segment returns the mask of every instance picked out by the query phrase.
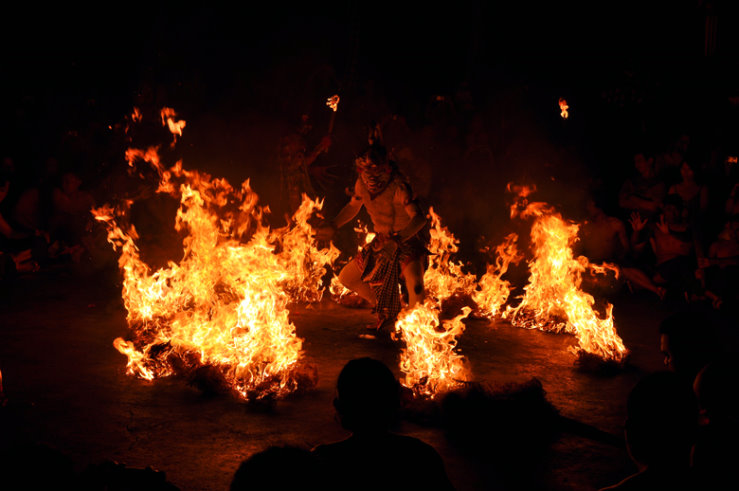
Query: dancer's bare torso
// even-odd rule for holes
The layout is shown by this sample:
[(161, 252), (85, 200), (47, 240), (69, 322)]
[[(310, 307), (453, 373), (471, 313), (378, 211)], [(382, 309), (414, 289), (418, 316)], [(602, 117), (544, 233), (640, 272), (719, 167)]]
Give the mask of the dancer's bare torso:
[(375, 233), (388, 235), (399, 232), (408, 226), (413, 217), (419, 212), (417, 206), (413, 203), (410, 189), (406, 182), (399, 176), (395, 176), (383, 191), (373, 197), (362, 180), (357, 179), (352, 200), (358, 201), (357, 205), (364, 205), (373, 223)]

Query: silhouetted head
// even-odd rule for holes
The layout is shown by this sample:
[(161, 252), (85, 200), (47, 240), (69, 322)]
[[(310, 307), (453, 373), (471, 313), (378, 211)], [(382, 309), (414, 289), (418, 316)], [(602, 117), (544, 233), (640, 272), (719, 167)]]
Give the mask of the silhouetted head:
[(635, 461), (644, 466), (659, 466), (688, 465), (697, 427), (698, 405), (689, 383), (683, 378), (672, 372), (658, 372), (645, 377), (637, 383), (630, 393), (627, 406), (627, 419), (625, 427), (626, 438), (630, 454)]
[(739, 381), (739, 368), (734, 360), (726, 358), (709, 363), (700, 371), (694, 382), (694, 391), (697, 397), (702, 415), (708, 423), (720, 427), (739, 429), (739, 393), (736, 388)]
[(251, 456), (242, 463), (234, 475), (230, 487), (230, 491), (242, 491), (251, 490), (255, 491), (290, 490), (309, 490), (320, 489), (318, 482), (319, 474), (314, 457), (308, 450), (297, 447), (285, 446), (281, 447), (273, 446)]
[(664, 363), (667, 368), (683, 376), (691, 383), (697, 374), (710, 360), (713, 349), (711, 343), (713, 326), (711, 322), (698, 312), (677, 312), (664, 319), (659, 326), (660, 340), (660, 349), (664, 356)]
[(400, 405), (399, 392), (399, 384), (390, 369), (380, 361), (369, 358), (360, 358), (349, 361), (342, 370), (337, 380), (337, 396), (333, 402), (340, 418), (342, 426), (346, 429), (353, 432), (383, 431), (388, 430), (393, 423)]

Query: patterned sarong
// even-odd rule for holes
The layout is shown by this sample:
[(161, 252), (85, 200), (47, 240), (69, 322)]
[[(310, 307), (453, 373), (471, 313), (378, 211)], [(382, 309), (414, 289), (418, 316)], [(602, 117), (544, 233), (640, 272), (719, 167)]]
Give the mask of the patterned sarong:
[(370, 286), (375, 294), (377, 302), (375, 309), (381, 319), (394, 319), (401, 310), (400, 289), (400, 277), (402, 268), (413, 260), (422, 259), (428, 252), (420, 238), (414, 237), (399, 244), (392, 256), (383, 251), (383, 247), (387, 241), (392, 239), (385, 235), (378, 234), (370, 243), (365, 245), (355, 258), (361, 272), (361, 279)]

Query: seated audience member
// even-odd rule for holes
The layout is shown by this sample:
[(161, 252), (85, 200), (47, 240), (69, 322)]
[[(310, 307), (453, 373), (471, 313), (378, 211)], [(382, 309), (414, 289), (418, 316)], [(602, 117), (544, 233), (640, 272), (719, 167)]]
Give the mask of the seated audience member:
[(725, 225), (715, 241), (710, 245), (707, 258), (699, 258), (699, 266), (705, 270), (706, 288), (713, 292), (724, 300), (724, 304), (736, 302), (739, 292), (739, 215), (732, 217)]
[[(38, 263), (46, 258), (48, 245), (39, 230), (35, 232), (31, 231), (22, 230), (11, 224), (0, 211), (0, 251), (11, 256), (15, 264), (15, 270), (23, 272), (30, 271), (34, 271), (38, 269)], [(8, 194), (11, 184), (8, 177), (0, 173), (0, 204), (4, 201)]]
[(666, 193), (666, 186), (656, 175), (654, 167), (654, 157), (648, 157), (642, 152), (635, 154), (634, 164), (638, 174), (624, 182), (619, 193), (619, 206), (628, 213), (636, 212), (649, 219), (657, 215)]
[(90, 211), (94, 205), (94, 201), (91, 195), (85, 191), (79, 189), (82, 183), (81, 179), (74, 173), (69, 172), (63, 175), (61, 185), (53, 190), (53, 211), (50, 222), (50, 231), (53, 238), (61, 241), (66, 247), (70, 248), (70, 252), (76, 261), (81, 252), (83, 239), (87, 234), (88, 224), (93, 220)]
[(696, 275), (697, 267), (697, 257), (703, 257), (701, 247), (690, 224), (682, 219), (682, 199), (675, 195), (669, 195), (665, 200), (663, 213), (659, 218), (650, 241), (656, 260), (655, 273), (652, 279), (658, 285), (665, 286), (669, 292), (676, 293), (688, 298), (692, 295), (707, 293), (713, 297), (712, 293), (703, 291)]
[(735, 476), (734, 466), (739, 459), (739, 451), (737, 445), (739, 437), (739, 395), (736, 389), (739, 376), (736, 363), (728, 357), (708, 364), (697, 376), (694, 383), (694, 388), (700, 408), (700, 426), (693, 454), (693, 466), (696, 477), (702, 489), (711, 490), (727, 489), (733, 486), (728, 483), (734, 482)]
[(688, 219), (693, 225), (697, 225), (701, 217), (705, 214), (708, 209), (709, 204), (708, 187), (701, 183), (696, 175), (697, 171), (694, 166), (685, 161), (680, 166), (680, 171), (681, 181), (669, 187), (668, 195), (674, 194), (680, 197), (683, 203), (683, 209)]
[[(587, 257), (590, 263), (615, 263), (619, 272), (620, 280), (628, 281), (632, 286), (648, 290), (656, 294), (661, 298), (664, 294), (664, 288), (656, 286), (646, 274), (633, 263), (627, 255), (630, 251), (630, 242), (627, 237), (626, 228), (622, 221), (615, 217), (608, 216), (594, 198), (586, 200), (587, 218), (580, 230), (579, 253)], [(615, 283), (616, 281), (611, 274), (595, 274), (584, 277), (586, 284), (592, 284), (596, 287), (606, 282)]]
[(693, 483), (690, 467), (691, 452), (697, 429), (698, 410), (696, 401), (690, 385), (682, 378), (672, 372), (659, 372), (647, 376), (638, 382), (629, 395), (627, 406), (627, 419), (625, 425), (625, 436), (630, 457), (637, 465), (640, 471), (615, 485), (603, 489), (611, 491), (628, 491), (684, 490), (701, 489)]
[(361, 490), (401, 489), (408, 490), (448, 490), (453, 488), (446, 474), (441, 457), (431, 446), (415, 438), (391, 433), (389, 430), (396, 419), (400, 404), (399, 385), (393, 374), (382, 362), (367, 357), (349, 361), (340, 373), (337, 384), (337, 395), (334, 404), (343, 427), (353, 433), (347, 440), (316, 447), (313, 452), (318, 459), (328, 480), (326, 489)]
[(314, 456), (306, 449), (289, 446), (273, 446), (253, 455), (241, 463), (234, 475), (230, 487), (230, 491), (281, 491), (314, 490), (318, 491), (324, 489), (320, 484), (317, 464)]

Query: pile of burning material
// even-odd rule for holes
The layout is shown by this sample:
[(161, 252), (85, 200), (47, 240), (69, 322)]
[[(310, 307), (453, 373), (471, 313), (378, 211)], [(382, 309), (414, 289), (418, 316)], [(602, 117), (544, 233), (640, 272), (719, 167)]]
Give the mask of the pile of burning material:
[(519, 200), (513, 205), (511, 217), (534, 218), (531, 228), (531, 235), (534, 257), (528, 264), (530, 275), (520, 303), (515, 307), (508, 306), (503, 315), (515, 326), (575, 334), (579, 346), (574, 349), (583, 365), (613, 364), (618, 365), (625, 363), (628, 352), (615, 329), (611, 305), (607, 304), (604, 316), (599, 316), (593, 308), (595, 301), (593, 297), (581, 289), (582, 276), (587, 270), (601, 275), (610, 270), (618, 273), (617, 267), (608, 264), (598, 265), (590, 264), (585, 256), (574, 257), (572, 246), (577, 239), (578, 224), (567, 221), (548, 204), (540, 202), (529, 202), (526, 198), (532, 191), (527, 189), (519, 194)]
[(472, 309), (466, 306), (461, 308), (461, 313), (449, 320), (440, 320), (444, 303), (455, 294), (469, 296), (476, 286), (476, 276), (463, 271), (462, 263), (453, 262), (453, 255), (458, 249), (458, 241), (450, 231), (441, 225), (440, 217), (430, 208), (429, 216), (431, 220), (430, 239), (428, 248), (431, 253), (429, 265), (424, 274), (424, 287), (427, 295), (423, 303), (404, 309), (399, 315), (395, 327), (395, 336), (406, 343), (400, 354), (400, 367), (405, 376), (403, 385), (411, 389), (416, 396), (431, 398), (459, 387), (469, 379), (470, 372), (465, 358), (456, 351), (458, 339), (466, 328), (463, 321), (470, 313)]
[(220, 391), (226, 390), (248, 400), (283, 396), (315, 384), (315, 372), (300, 365), (302, 343), (289, 319), (288, 305), (292, 302), (320, 300), (322, 293), (321, 280), (328, 266), (338, 255), (336, 248), (318, 250), (307, 218), (322, 208), (322, 203), (305, 197), (291, 224), (281, 229), (271, 231), (262, 218), (269, 209), (258, 206), (258, 196), (251, 190), (248, 179), (236, 190), (224, 179), (215, 179), (205, 173), (185, 170), (179, 161), (169, 169), (162, 166), (155, 148), (146, 151), (128, 150), (127, 157), (131, 166), (139, 165), (141, 160), (150, 163), (160, 177), (158, 192), (173, 195), (180, 203), (175, 222), (175, 229), (183, 235), (183, 257), (154, 272), (142, 259), (136, 242), (138, 237), (135, 227), (127, 222), (132, 201), (128, 201), (115, 207), (107, 205), (92, 211), (95, 217), (107, 226), (109, 241), (120, 255), (119, 266), (123, 276), (123, 297), (134, 340), (115, 339), (114, 346), (128, 357), (127, 373), (149, 380), (159, 377), (178, 375)]

